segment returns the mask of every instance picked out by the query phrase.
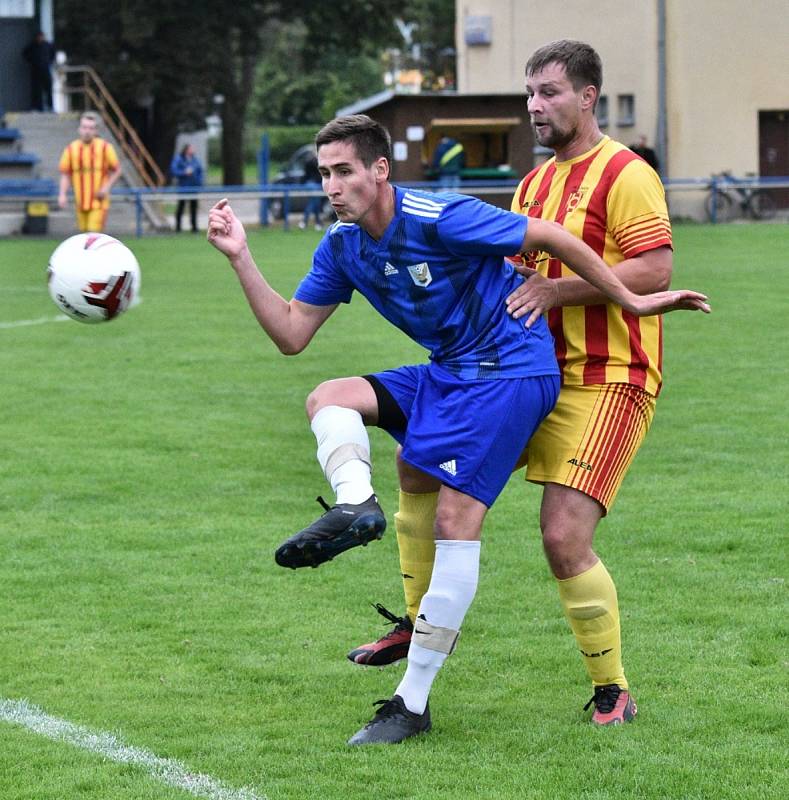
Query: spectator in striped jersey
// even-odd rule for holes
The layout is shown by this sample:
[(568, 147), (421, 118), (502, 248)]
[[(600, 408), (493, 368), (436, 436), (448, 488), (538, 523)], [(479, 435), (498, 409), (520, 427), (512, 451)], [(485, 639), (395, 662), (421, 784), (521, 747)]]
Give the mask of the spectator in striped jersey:
[(110, 206), (110, 190), (121, 174), (121, 167), (114, 146), (98, 136), (98, 116), (92, 112), (85, 112), (80, 117), (77, 137), (63, 149), (59, 165), (61, 175), (58, 202), (60, 209), (67, 206), (69, 185), (73, 191), (78, 229), (82, 232), (102, 232), (105, 226), (107, 213)]

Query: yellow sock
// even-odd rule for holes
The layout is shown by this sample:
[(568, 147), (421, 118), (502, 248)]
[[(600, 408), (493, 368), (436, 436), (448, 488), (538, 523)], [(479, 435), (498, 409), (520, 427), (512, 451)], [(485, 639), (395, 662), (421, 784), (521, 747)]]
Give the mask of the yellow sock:
[(420, 603), (429, 586), (435, 555), (434, 525), (438, 496), (438, 492), (422, 494), (412, 494), (400, 490), (399, 497), (399, 508), (394, 517), (395, 527), (400, 555), (400, 561), (407, 614), (413, 623), (416, 618)]
[(620, 625), (616, 587), (602, 562), (598, 561), (593, 567), (577, 576), (564, 580), (557, 580), (560, 598), (566, 617), (574, 634), (589, 674), (595, 686), (615, 683), (623, 688), (629, 688), (622, 666)]

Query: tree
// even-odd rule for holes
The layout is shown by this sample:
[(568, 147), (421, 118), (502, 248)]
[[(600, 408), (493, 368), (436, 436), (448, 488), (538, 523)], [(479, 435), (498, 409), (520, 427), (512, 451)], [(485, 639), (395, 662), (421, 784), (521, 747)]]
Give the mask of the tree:
[(376, 53), (345, 52), (332, 43), (325, 43), (316, 50), (304, 19), (288, 22), (278, 21), (268, 29), (265, 35), (264, 57), (259, 63), (249, 111), (249, 120), (259, 125), (313, 124), (319, 126), (332, 117), (340, 107), (383, 88), (380, 61)]
[(416, 25), (412, 35), (419, 54), (416, 65), (423, 71), (423, 89), (455, 88), (455, 0), (407, 0), (401, 17), (406, 21)]
[(217, 90), (224, 98), (222, 109), (222, 149), (223, 180), (225, 184), (238, 185), (243, 184), (243, 139), (246, 108), (251, 95), (256, 67), (262, 45), (265, 23), (280, 11), (279, 4), (265, 1), (248, 0), (228, 7), (223, 7), (221, 12), (223, 25), (221, 53), (214, 52)]
[[(390, 0), (348, 0), (340, 6), (307, 0), (243, 0), (220, 6), (206, 0), (92, 0), (89, 19), (102, 21), (88, 25), (82, 0), (58, 0), (57, 35), (58, 45), (68, 52), (71, 63), (87, 63), (96, 69), (124, 109), (136, 120), (143, 138), (161, 167), (168, 165), (179, 128), (202, 124), (216, 94), (222, 95), (222, 158), (225, 184), (243, 183), (243, 134), (247, 109), (257, 82), (253, 111), (258, 121), (322, 123), (340, 106), (381, 88), (379, 53), (400, 41)], [(404, 11), (418, 23), (418, 39), (426, 52), (441, 48), (452, 28), (451, 0), (407, 0)]]
[(396, 23), (397, 16), (412, 30), (412, 43), (420, 55), (414, 66), (422, 69), (426, 77), (426, 88), (454, 87), (454, 0), (408, 0), (395, 10), (391, 3), (378, 0), (358, 0), (343, 5), (340, 25), (336, 6), (301, 0), (291, 18), (272, 20), (264, 35), (265, 42), (255, 81), (248, 118), (258, 124), (321, 124), (332, 117), (339, 108), (384, 89), (382, 55), (387, 48), (402, 47), (403, 39)]
[(93, 0), (90, 9), (91, 18), (104, 21), (100, 24), (86, 24), (84, 5), (80, 0), (59, 0), (56, 38), (59, 46), (67, 52), (71, 64), (87, 64), (95, 69), (132, 121), (160, 167), (164, 170), (170, 162), (179, 126), (203, 125), (212, 94), (210, 63), (194, 57), (191, 42), (210, 38), (209, 16), (200, 12), (199, 5), (209, 6), (204, 0), (170, 0), (165, 5), (152, 0)]
[(102, 24), (86, 25), (82, 0), (59, 0), (58, 41), (71, 55), (71, 60), (89, 64), (97, 69), (122, 106), (128, 109), (147, 109), (144, 138), (160, 167), (165, 168), (169, 162), (179, 127), (203, 121), (211, 106), (211, 98), (218, 93), (224, 95), (222, 151), (225, 183), (241, 183), (243, 166), (242, 143), (245, 106), (249, 98), (261, 43), (260, 31), (266, 20), (280, 13), (280, 3), (261, 0), (246, 0), (218, 9), (215, 3), (204, 0), (168, 0), (167, 4), (152, 0), (94, 0), (90, 17), (103, 20)]

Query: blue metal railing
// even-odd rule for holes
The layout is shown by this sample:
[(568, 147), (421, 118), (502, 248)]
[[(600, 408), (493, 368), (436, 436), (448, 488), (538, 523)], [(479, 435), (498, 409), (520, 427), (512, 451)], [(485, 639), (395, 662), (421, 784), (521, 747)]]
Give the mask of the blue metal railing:
[[(288, 231), (291, 202), (293, 198), (325, 197), (320, 184), (259, 184), (257, 185), (225, 186), (206, 186), (189, 189), (185, 187), (163, 187), (155, 189), (143, 188), (113, 188), (112, 195), (132, 197), (136, 210), (136, 236), (143, 236), (143, 204), (147, 201), (158, 200), (201, 199), (215, 202), (219, 197), (242, 197), (261, 200), (260, 215), (260, 224), (264, 226), (269, 224), (269, 204), (272, 199), (281, 200), (282, 208), (283, 229)], [(513, 180), (497, 181), (464, 181), (460, 190), (470, 194), (488, 194), (504, 193), (511, 194), (518, 182)], [(439, 191), (439, 185), (436, 181), (429, 182), (397, 182), (398, 186)]]
[[(324, 197), (320, 184), (268, 184), (232, 186), (172, 187), (141, 188), (113, 187), (112, 198), (126, 197), (135, 204), (137, 238), (144, 234), (144, 203), (156, 201), (174, 201), (182, 199), (200, 199), (213, 202), (222, 197), (257, 199), (261, 200), (259, 216), (261, 225), (269, 225), (270, 203), (274, 199), (282, 203), (283, 229), (289, 230), (289, 215), (294, 198)], [(745, 188), (772, 189), (789, 188), (789, 177), (757, 177), (737, 178), (734, 185), (731, 177), (714, 176), (703, 178), (664, 179), (666, 190), (708, 190), (713, 193), (731, 189), (733, 185)], [(0, 180), (0, 200), (47, 200), (57, 202), (57, 189), (53, 180)], [(501, 194), (511, 195), (518, 183), (515, 179), (504, 179), (499, 181), (485, 180), (468, 180), (461, 183), (460, 192), (484, 195)], [(439, 192), (440, 188), (436, 181), (397, 182), (398, 186)], [(711, 222), (718, 221), (711, 215)]]

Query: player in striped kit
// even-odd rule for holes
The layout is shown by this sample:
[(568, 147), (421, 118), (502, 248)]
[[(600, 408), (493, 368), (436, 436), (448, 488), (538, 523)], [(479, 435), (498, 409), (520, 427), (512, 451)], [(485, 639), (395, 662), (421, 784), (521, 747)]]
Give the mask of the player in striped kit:
[(93, 112), (86, 112), (81, 115), (78, 129), (79, 137), (64, 148), (59, 164), (61, 176), (58, 202), (61, 209), (67, 206), (67, 192), (70, 184), (74, 193), (77, 224), (81, 232), (102, 232), (110, 204), (110, 190), (121, 174), (121, 167), (115, 150), (112, 144), (97, 136), (98, 118)]
[[(544, 485), (540, 519), (545, 554), (557, 582), (561, 603), (593, 684), (593, 722), (605, 725), (630, 721), (637, 712), (622, 665), (618, 601), (614, 582), (592, 548), (597, 523), (611, 508), (625, 474), (650, 426), (662, 378), (662, 321), (659, 316), (637, 317), (602, 295), (557, 258), (539, 250), (529, 250), (518, 260), (536, 272), (508, 300), (508, 308), (515, 318), (532, 318), (536, 309), (545, 308), (563, 378), (557, 406), (533, 435), (520, 464), (527, 463), (526, 479)], [(602, 65), (597, 53), (586, 43), (563, 40), (546, 45), (535, 52), (526, 65), (527, 104), (537, 142), (553, 149), (556, 155), (524, 177), (513, 198), (512, 209), (529, 217), (555, 221), (590, 246), (631, 290), (639, 294), (668, 289), (672, 271), (672, 236), (663, 187), (656, 173), (632, 151), (601, 133), (594, 115), (602, 83)], [(400, 508), (395, 516), (407, 613), (400, 619), (379, 605), (379, 612), (397, 624), (393, 630), (375, 642), (355, 648), (347, 657), (358, 664), (384, 665), (402, 658), (410, 643), (414, 621), (432, 572), (436, 487), (414, 481), (408, 466), (398, 461), (401, 483)]]

